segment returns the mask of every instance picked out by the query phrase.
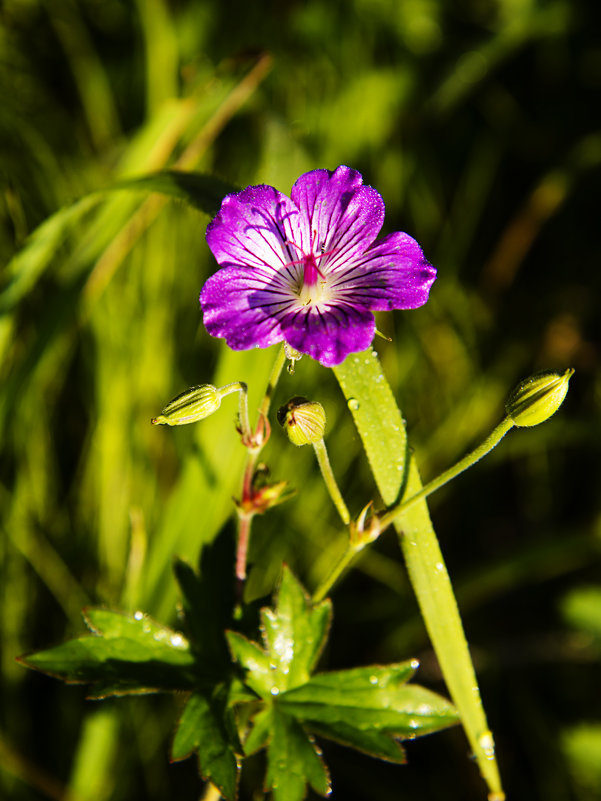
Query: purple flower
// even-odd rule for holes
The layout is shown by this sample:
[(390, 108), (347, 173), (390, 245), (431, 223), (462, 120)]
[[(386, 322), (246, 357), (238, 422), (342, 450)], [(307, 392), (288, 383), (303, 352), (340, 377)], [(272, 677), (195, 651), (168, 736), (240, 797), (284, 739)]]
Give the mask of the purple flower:
[(384, 220), (384, 201), (374, 189), (363, 185), (360, 173), (342, 165), (332, 172), (321, 168), (304, 174), (293, 185), (290, 198), (268, 185), (253, 186), (224, 198), (220, 211), (208, 227), (205, 238), (221, 268), (204, 285), (200, 298), (205, 327), (212, 336), (223, 337), (233, 350), (265, 347), (283, 341), (327, 366), (339, 365), (349, 353), (367, 349), (375, 334), (374, 311), (417, 308), (425, 303), (437, 271), (426, 261), (417, 242), (405, 233), (396, 232), (376, 241)]

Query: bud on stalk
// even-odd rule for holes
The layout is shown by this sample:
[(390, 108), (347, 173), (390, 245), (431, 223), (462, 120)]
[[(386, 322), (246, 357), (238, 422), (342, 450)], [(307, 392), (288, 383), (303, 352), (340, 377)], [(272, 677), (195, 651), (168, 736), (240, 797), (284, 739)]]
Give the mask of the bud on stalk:
[(545, 371), (534, 375), (522, 381), (514, 390), (506, 402), (506, 412), (517, 427), (531, 427), (546, 421), (558, 410), (566, 396), (568, 389), (569, 380), (574, 372), (574, 368), (569, 368), (563, 374), (556, 371)]

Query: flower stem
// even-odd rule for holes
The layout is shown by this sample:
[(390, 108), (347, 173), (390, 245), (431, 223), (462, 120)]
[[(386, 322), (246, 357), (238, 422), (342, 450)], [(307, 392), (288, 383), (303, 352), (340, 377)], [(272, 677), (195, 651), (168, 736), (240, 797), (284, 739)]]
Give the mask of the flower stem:
[(321, 440), (313, 444), (319, 466), (328, 491), (344, 524), (349, 526), (350, 520), (350, 513), (342, 496), (332, 470), (323, 437)]
[(428, 496), (463, 472), (490, 452), (501, 440), (510, 429), (514, 426), (514, 422), (509, 417), (505, 417), (482, 443), (460, 460), (456, 464), (422, 487), (419, 492), (395, 505), (379, 519), (382, 530), (389, 525), (412, 505)]
[(259, 410), (259, 421), (261, 417), (266, 418), (268, 414), (272, 398), (286, 360), (286, 353), (283, 345), (279, 350), (274, 363), (268, 382), (263, 400)]
[(218, 389), (220, 396), (223, 397), (234, 392), (239, 392), (239, 414), (240, 428), (243, 441), (248, 441), (251, 435), (250, 425), (248, 411), (248, 391), (246, 382), (234, 382)]
[(328, 576), (322, 582), (312, 595), (312, 603), (315, 604), (323, 600), (334, 585), (351, 564), (356, 556), (363, 548), (366, 543), (356, 543), (350, 542), (345, 551)]
[(248, 431), (249, 437), (245, 440), (243, 435), (243, 441), (247, 441), (247, 457), (242, 480), (242, 490), (241, 505), (237, 506), (238, 514), (238, 533), (235, 571), (240, 594), (246, 575), (247, 557), (251, 531), (251, 526), (253, 514), (243, 507), (252, 502), (253, 480), (256, 466), (260, 452), (267, 439), (269, 429), (266, 423), (271, 401), (286, 359), (283, 345), (279, 350), (270, 374), (265, 393), (258, 414), (254, 435), (251, 433), (248, 415), (248, 406), (246, 385), (241, 382), (238, 388), (242, 390), (240, 394), (240, 422), (243, 433)]

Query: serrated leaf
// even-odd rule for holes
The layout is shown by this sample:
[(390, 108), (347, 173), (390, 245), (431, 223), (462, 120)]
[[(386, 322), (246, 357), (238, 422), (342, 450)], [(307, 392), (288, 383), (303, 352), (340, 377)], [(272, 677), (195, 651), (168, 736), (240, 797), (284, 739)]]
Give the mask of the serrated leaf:
[(333, 741), (345, 746), (353, 748), (373, 757), (398, 764), (404, 764), (406, 760), (405, 752), (394, 736), (387, 732), (367, 729), (362, 730), (341, 722), (328, 724), (311, 721), (308, 725), (312, 733)]
[(200, 773), (203, 778), (212, 782), (219, 790), (222, 796), (230, 801), (235, 799), (239, 769), (236, 753), (239, 749), (230, 712), (226, 707), (226, 691), (222, 686), (216, 692), (204, 694), (196, 693), (191, 696), (187, 703), (181, 718), (172, 744), (171, 757), (173, 761), (178, 761), (186, 758), (197, 750)]
[(303, 721), (331, 725), (343, 724), (361, 731), (369, 730), (382, 731), (402, 737), (414, 737), (454, 725), (458, 720), (457, 712), (451, 703), (441, 696), (418, 685), (407, 685), (407, 662), (397, 666), (366, 668), (317, 674), (302, 686), (288, 691), (278, 697), (278, 704), (290, 714)]
[(264, 643), (272, 665), (277, 674), (276, 685), (279, 692), (305, 683), (321, 652), (328, 633), (331, 616), (331, 603), (327, 600), (313, 607), (302, 586), (285, 566), (275, 609), (267, 608), (263, 609), (261, 614)]
[(244, 744), (244, 750), (246, 755), (250, 755), (266, 747), (272, 734), (274, 726), (273, 715), (273, 706), (265, 706), (252, 718), (252, 728)]
[(276, 677), (268, 656), (258, 645), (237, 632), (229, 632), (226, 635), (233, 659), (241, 665), (246, 671), (245, 683), (263, 698), (269, 698), (273, 695), (277, 694)]
[(305, 796), (307, 782), (319, 795), (326, 796), (330, 791), (330, 783), (328, 774), (320, 754), (315, 745), (299, 723), (275, 707), (273, 713), (273, 731), (267, 754), (268, 760), (266, 778), (266, 789), (272, 789), (274, 801), (301, 801)]
[(192, 688), (195, 678), (194, 659), (186, 639), (176, 631), (160, 625), (144, 615), (130, 616), (101, 609), (90, 609), (85, 612), (86, 622), (95, 634), (71, 640), (53, 648), (32, 654), (19, 660), (25, 665), (70, 682), (98, 684), (92, 694), (101, 696)]
[(192, 648), (198, 660), (202, 662), (205, 670), (222, 677), (230, 662), (224, 631), (231, 624), (232, 612), (234, 604), (234, 585), (231, 579), (231, 567), (234, 557), (234, 543), (232, 538), (222, 533), (214, 542), (203, 547), (199, 573), (181, 559), (174, 562), (174, 572), (182, 593), (182, 601)]

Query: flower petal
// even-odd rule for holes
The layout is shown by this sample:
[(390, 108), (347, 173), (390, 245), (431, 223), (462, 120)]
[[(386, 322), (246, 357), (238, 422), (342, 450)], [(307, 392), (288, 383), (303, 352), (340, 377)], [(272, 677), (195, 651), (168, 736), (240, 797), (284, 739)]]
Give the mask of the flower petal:
[(341, 303), (334, 306), (324, 307), (300, 307), (286, 314), (281, 320), (281, 330), (285, 341), (297, 350), (312, 357), (327, 367), (335, 366), (343, 361), (349, 353), (365, 350), (372, 342), (375, 332), (375, 320), (371, 312), (356, 308), (353, 304)]
[(251, 186), (236, 194), (229, 195), (224, 198), (220, 211), (207, 228), (206, 238), (209, 246), (219, 264), (223, 267), (251, 267), (262, 271), (268, 278), (273, 278), (274, 271), (281, 271), (284, 282), (296, 281), (302, 271), (299, 262), (302, 256), (300, 249), (301, 227), (299, 219), (299, 212), (290, 199), (269, 185)]
[(210, 335), (225, 338), (228, 345), (235, 350), (243, 350), (255, 347), (266, 347), (283, 340), (278, 315), (273, 311), (279, 307), (273, 305), (274, 298), (286, 302), (286, 296), (281, 296), (269, 287), (258, 271), (227, 267), (220, 270), (207, 280), (200, 295), (200, 301), (203, 312), (203, 322)]
[(322, 169), (309, 172), (301, 176), (292, 187), (291, 198), (301, 213), (301, 222), (308, 226), (302, 233), (302, 244), (306, 253), (325, 253), (319, 264), (321, 272), (327, 272), (340, 268), (363, 253), (375, 240), (383, 224), (385, 208), (381, 196), (371, 187), (363, 186), (361, 173), (341, 165), (333, 172)]
[(425, 304), (428, 299), (430, 289), (436, 277), (436, 270), (424, 258), (421, 248), (413, 238), (404, 233), (398, 232), (389, 235), (380, 240), (346, 271), (341, 271), (331, 279), (331, 287), (336, 297), (351, 302), (356, 306), (371, 310), (412, 309)]

